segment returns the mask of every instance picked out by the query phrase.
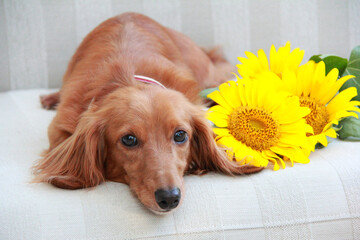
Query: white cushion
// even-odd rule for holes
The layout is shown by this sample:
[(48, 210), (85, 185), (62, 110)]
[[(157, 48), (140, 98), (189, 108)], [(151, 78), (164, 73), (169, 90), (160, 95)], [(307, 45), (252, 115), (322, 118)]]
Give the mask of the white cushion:
[(0, 94), (0, 239), (154, 239), (337, 239), (360, 239), (360, 143), (332, 140), (328, 147), (317, 151), (311, 155), (311, 163), (304, 165), (300, 164), (278, 171), (266, 170), (254, 175), (231, 177), (213, 173), (202, 176), (185, 176), (186, 192), (183, 205), (173, 213), (163, 216), (155, 215), (144, 207), (130, 191), (128, 186), (120, 183), (108, 182), (92, 189), (72, 190), (59, 189), (47, 184), (30, 184), (32, 176), (30, 168), (41, 152), (48, 147), (47, 128), (56, 111), (42, 110), (38, 96), (51, 91), (43, 89), (39, 90), (13, 91)]

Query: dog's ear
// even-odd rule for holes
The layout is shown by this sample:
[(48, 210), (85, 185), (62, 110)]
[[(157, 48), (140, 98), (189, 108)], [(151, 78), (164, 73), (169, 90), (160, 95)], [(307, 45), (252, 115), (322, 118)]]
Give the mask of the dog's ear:
[(97, 117), (96, 108), (98, 107), (91, 107), (82, 115), (73, 135), (72, 135), (63, 142), (53, 149), (47, 152), (37, 165), (34, 166), (35, 182), (48, 182), (60, 188), (73, 189), (83, 188), (95, 186), (104, 181), (104, 163), (106, 155), (106, 150), (104, 136), (105, 128), (99, 117)]
[(214, 139), (214, 134), (209, 123), (205, 118), (205, 114), (203, 114), (201, 110), (193, 113), (193, 120), (192, 124), (193, 130), (193, 135), (191, 141), (190, 160), (189, 158), (188, 163), (187, 173), (192, 174), (203, 174), (209, 171), (214, 171), (223, 173), (228, 175), (239, 174), (245, 174), (257, 172), (261, 171), (264, 168), (245, 165), (239, 165), (235, 162), (230, 161), (227, 156), (224, 150), (218, 147)]

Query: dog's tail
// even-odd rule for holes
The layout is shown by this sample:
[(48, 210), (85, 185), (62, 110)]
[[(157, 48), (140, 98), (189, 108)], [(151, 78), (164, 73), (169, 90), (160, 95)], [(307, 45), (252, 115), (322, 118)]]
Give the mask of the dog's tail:
[(222, 48), (219, 46), (214, 46), (216, 47), (208, 48), (203, 48), (203, 50), (207, 55), (214, 65), (215, 67), (215, 79), (214, 83), (211, 83), (215, 86), (208, 86), (211, 87), (215, 87), (219, 85), (224, 82), (228, 81), (234, 77), (231, 73), (235, 71), (234, 65), (233, 67), (226, 59), (223, 52)]

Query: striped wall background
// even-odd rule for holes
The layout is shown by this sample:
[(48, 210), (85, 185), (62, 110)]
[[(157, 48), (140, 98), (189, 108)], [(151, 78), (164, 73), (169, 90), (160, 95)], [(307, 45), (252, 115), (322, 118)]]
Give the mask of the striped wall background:
[(100, 0), (0, 0), (0, 91), (31, 88), (50, 88), (59, 87), (68, 61), (78, 45), (87, 33), (102, 21), (114, 15), (129, 11), (144, 13), (165, 25), (185, 33), (201, 46), (223, 45), (227, 58), (234, 64), (238, 63), (236, 57), (243, 56), (245, 50), (256, 51), (260, 48), (269, 51), (271, 43), (278, 46), (290, 40), (293, 47), (299, 47), (305, 50), (305, 59), (316, 53), (331, 53), (347, 57), (353, 47), (360, 44), (360, 0)]

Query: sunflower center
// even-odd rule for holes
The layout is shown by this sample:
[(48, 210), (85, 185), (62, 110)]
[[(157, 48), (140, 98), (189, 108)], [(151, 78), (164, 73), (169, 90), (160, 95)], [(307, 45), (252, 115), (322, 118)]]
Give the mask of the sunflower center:
[(311, 110), (310, 114), (305, 117), (307, 124), (311, 125), (312, 126), (314, 131), (314, 135), (320, 134), (323, 130), (326, 125), (329, 121), (329, 115), (327, 111), (325, 106), (318, 101), (309, 97), (300, 97), (300, 105), (303, 107), (307, 107)]
[(279, 127), (276, 121), (272, 117), (269, 113), (262, 109), (258, 108), (250, 108), (246, 106), (243, 106), (236, 109), (230, 114), (228, 122), (228, 128), (233, 136), (239, 141), (251, 148), (259, 151), (266, 150), (273, 146), (278, 142), (280, 133), (279, 132)]

